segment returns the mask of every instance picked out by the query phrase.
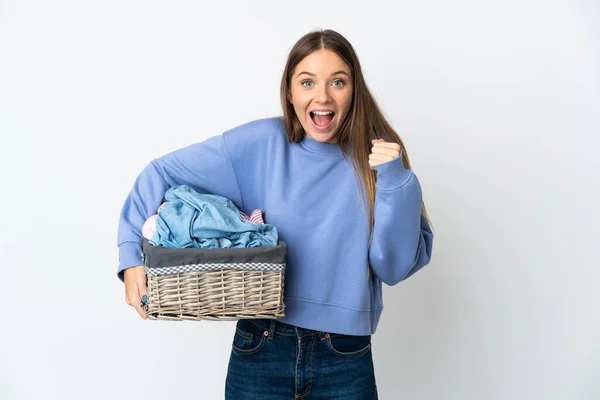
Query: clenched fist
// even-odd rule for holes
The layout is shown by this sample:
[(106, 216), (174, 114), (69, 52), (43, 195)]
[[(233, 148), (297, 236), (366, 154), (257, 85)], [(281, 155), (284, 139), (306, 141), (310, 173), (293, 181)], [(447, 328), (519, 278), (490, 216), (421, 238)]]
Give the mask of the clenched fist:
[(400, 155), (400, 145), (396, 143), (391, 143), (387, 142), (382, 139), (376, 139), (372, 141), (373, 146), (369, 158), (369, 164), (373, 170), (375, 165), (384, 163), (392, 160)]

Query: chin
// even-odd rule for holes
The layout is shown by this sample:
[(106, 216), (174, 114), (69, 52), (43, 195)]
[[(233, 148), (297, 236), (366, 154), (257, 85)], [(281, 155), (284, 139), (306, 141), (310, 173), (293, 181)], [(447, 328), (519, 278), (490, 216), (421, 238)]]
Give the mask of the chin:
[(310, 137), (317, 141), (324, 143), (332, 141), (335, 137), (334, 132), (323, 133), (321, 132), (310, 132), (309, 138)]
[(325, 143), (330, 141), (334, 139), (337, 129), (337, 125), (330, 128), (327, 132), (323, 132), (315, 131), (312, 127), (312, 121), (308, 121), (309, 129), (303, 126), (305, 134), (307, 131), (310, 137), (317, 141)]
[(332, 134), (328, 136), (322, 135), (320, 136), (324, 136), (323, 138), (318, 141), (320, 141), (324, 143), (334, 143), (336, 142), (335, 138), (336, 137)]

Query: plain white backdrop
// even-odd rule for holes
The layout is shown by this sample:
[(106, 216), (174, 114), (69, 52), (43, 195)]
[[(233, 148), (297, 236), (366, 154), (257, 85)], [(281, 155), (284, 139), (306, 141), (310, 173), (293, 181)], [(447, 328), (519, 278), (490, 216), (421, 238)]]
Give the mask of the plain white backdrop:
[(279, 83), (288, 51), (301, 36), (314, 29), (335, 28), (354, 45), (373, 94), (407, 146), (413, 169), (418, 174), (436, 235), (432, 262), (417, 274), (394, 287), (384, 286), (384, 311), (372, 344), (380, 399), (451, 400), (590, 400), (600, 398), (600, 263), (598, 259), (600, 188), (598, 150), (600, 143), (600, 6), (597, 1), (512, 0), (498, 1), (352, 1), (256, 2), (0, 0), (0, 273), (0, 399), (222, 399), (235, 322), (145, 322), (125, 301), (123, 284), (117, 279), (118, 250), (115, 242), (120, 209), (138, 173), (154, 158), (251, 120), (280, 115)]

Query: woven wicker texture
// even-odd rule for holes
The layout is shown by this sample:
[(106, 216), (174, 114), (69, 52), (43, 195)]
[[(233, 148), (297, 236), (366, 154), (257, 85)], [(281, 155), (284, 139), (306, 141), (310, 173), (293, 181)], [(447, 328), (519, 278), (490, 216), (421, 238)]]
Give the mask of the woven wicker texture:
[(164, 320), (235, 320), (247, 318), (279, 318), (284, 316), (283, 290), (284, 286), (284, 271), (216, 270), (218, 271), (199, 271), (173, 274), (159, 275), (147, 274), (148, 296), (149, 301), (144, 307), (149, 319)]
[(147, 280), (148, 302), (143, 307), (149, 319), (162, 320), (235, 320), (251, 318), (267, 318), (276, 319), (284, 316), (284, 281), (287, 251), (287, 245), (280, 241), (277, 246), (246, 248), (223, 248), (207, 249), (154, 247), (146, 240), (143, 247), (143, 253)]

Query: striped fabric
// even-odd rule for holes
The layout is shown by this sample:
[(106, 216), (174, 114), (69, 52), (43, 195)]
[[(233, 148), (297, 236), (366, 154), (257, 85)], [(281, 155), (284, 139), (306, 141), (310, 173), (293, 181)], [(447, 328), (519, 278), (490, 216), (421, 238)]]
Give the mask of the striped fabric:
[(241, 212), (240, 213), (241, 218), (247, 221), (249, 221), (258, 224), (264, 224), (264, 222), (263, 215), (264, 211), (259, 209), (255, 209), (251, 214), (252, 215), (248, 216), (245, 213)]

